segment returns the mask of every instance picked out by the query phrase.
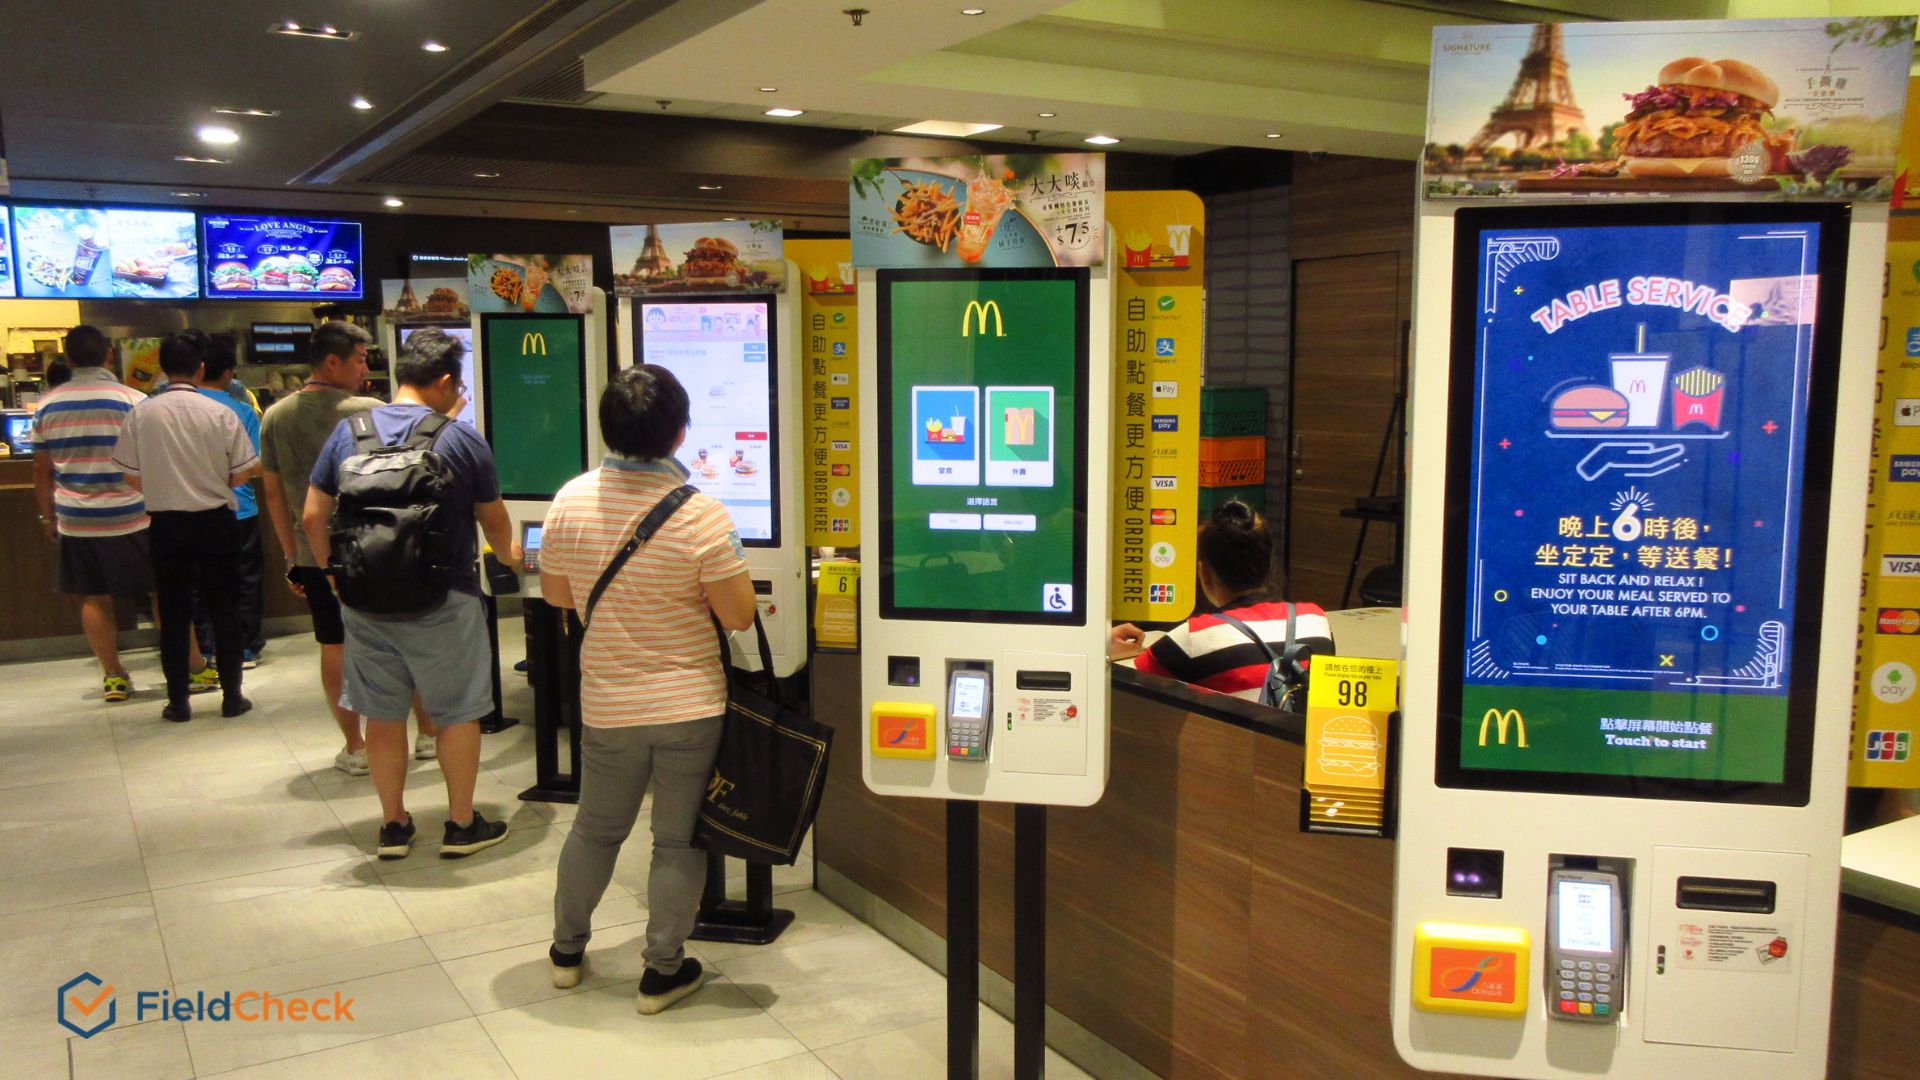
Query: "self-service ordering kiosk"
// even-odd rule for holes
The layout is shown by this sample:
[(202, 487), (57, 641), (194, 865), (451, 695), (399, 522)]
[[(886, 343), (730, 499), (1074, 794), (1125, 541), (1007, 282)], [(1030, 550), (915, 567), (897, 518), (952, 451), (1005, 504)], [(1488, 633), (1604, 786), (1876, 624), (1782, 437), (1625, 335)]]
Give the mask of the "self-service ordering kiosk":
[(1429, 202), (1420, 215), (1408, 521), (1410, 543), (1391, 1012), (1400, 1055), (1425, 1070), (1517, 1077), (1821, 1077), (1826, 1065), (1853, 658), (1886, 209), (1869, 205), (1676, 203), (1465, 209)]
[(862, 271), (859, 278), (861, 379), (874, 389), (875, 405), (861, 416), (862, 514), (878, 527), (862, 596), (863, 770), (868, 787), (881, 794), (1039, 804), (1088, 805), (1099, 799), (1109, 774), (1107, 639), (1111, 292), (1104, 268), (1087, 269)]
[[(804, 666), (807, 648), (806, 590), (807, 548), (800, 520), (798, 433), (782, 427), (783, 412), (799, 401), (797, 367), (801, 354), (796, 304), (772, 293), (624, 297), (620, 299), (619, 366), (649, 363), (670, 369), (688, 391), (691, 423), (678, 459), (689, 471), (689, 484), (722, 501), (732, 516), (747, 558), (761, 618), (773, 655), (775, 674), (785, 678)], [(733, 663), (750, 671), (759, 669), (759, 655), (750, 630), (734, 638)], [(787, 280), (800, 280), (796, 267), (787, 263)]]

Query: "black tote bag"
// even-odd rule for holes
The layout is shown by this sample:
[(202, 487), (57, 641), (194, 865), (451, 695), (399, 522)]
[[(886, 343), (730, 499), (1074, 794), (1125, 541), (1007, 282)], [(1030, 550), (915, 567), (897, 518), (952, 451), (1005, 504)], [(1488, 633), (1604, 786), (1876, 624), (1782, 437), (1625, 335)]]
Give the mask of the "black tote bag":
[(720, 632), (722, 662), (728, 678), (728, 702), (718, 754), (696, 828), (696, 842), (713, 852), (755, 862), (792, 865), (816, 814), (823, 792), (833, 731), (784, 703), (774, 676), (770, 645), (756, 612), (754, 627), (762, 665), (759, 674), (734, 669), (726, 633)]

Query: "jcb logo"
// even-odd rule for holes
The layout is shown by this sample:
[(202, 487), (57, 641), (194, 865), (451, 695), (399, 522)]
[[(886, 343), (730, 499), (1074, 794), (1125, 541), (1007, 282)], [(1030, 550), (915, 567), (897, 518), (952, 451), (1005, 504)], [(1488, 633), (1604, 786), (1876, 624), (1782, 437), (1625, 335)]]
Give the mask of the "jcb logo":
[(987, 301), (984, 305), (978, 301), (970, 301), (963, 314), (962, 337), (968, 337), (976, 330), (982, 336), (986, 336), (988, 315), (992, 316), (996, 337), (1005, 337), (1002, 313), (996, 301)]
[(543, 333), (537, 332), (530, 332), (523, 335), (521, 350), (521, 356), (539, 355), (543, 356), (548, 355), (548, 345)]
[(707, 793), (707, 801), (716, 803), (728, 796), (737, 786), (735, 782), (728, 781), (716, 773), (709, 781)]
[(1524, 718), (1517, 709), (1500, 710), (1496, 708), (1486, 710), (1480, 725), (1478, 737), (1478, 745), (1485, 747), (1488, 741), (1488, 730), (1490, 725), (1495, 725), (1497, 743), (1503, 746), (1507, 744), (1510, 723), (1517, 731), (1517, 748), (1524, 748), (1528, 747)]

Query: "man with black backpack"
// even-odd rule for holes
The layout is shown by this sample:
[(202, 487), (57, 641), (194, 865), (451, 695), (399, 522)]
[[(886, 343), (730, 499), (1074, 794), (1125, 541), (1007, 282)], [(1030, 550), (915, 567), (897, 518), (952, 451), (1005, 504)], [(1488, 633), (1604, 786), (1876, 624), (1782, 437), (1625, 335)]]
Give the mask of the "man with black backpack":
[(495, 550), (520, 560), (489, 447), (471, 426), (450, 420), (466, 392), (462, 379), (464, 345), (443, 331), (431, 327), (414, 333), (396, 361), (394, 403), (352, 416), (337, 426), (315, 462), (301, 524), (342, 605), (346, 633), (344, 698), (367, 720), (368, 765), (384, 812), (377, 854), (391, 860), (409, 854), (416, 828), (402, 801), (409, 747), (405, 722), (415, 696), (439, 726), (439, 755), (450, 800), (441, 857), (462, 857), (500, 842), (507, 835), (507, 823), (488, 821), (472, 808), (482, 743), (477, 721), (492, 712), (490, 656), (478, 571), (476, 520)]

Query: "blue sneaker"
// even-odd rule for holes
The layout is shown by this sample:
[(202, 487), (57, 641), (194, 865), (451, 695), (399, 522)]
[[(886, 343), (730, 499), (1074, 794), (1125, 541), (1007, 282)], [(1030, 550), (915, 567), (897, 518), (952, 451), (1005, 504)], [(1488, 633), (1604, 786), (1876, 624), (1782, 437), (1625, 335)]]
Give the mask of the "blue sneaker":
[(243, 669), (250, 670), (257, 668), (260, 663), (260, 652), (253, 649), (245, 649), (243, 656)]

